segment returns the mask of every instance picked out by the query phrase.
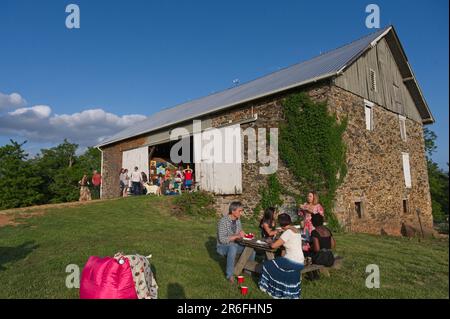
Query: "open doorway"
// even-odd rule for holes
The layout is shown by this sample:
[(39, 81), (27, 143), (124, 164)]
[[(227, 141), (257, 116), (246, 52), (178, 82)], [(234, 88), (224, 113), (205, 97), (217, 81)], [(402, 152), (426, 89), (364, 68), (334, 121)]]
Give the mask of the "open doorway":
[[(189, 161), (175, 161), (171, 156), (172, 147), (180, 141), (171, 141), (151, 146), (148, 147), (149, 170), (149, 182), (160, 187), (162, 195), (172, 195), (179, 194), (183, 191), (192, 191), (195, 187), (195, 166), (193, 163), (193, 137), (189, 136)], [(181, 149), (180, 151), (186, 152), (186, 149)], [(177, 154), (181, 156), (183, 154)]]

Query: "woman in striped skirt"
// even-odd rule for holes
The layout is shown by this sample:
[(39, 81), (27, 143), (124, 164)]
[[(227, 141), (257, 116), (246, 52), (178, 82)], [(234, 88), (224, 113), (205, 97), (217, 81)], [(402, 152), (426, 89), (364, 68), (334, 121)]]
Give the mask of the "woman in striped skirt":
[(291, 217), (287, 214), (282, 214), (278, 216), (278, 221), (283, 231), (283, 233), (278, 240), (271, 244), (271, 247), (275, 249), (284, 246), (286, 252), (284, 256), (271, 260), (264, 261), (261, 277), (259, 282), (259, 286), (261, 290), (267, 293), (274, 298), (285, 299), (299, 299), (301, 295), (301, 271), (304, 267), (304, 256), (302, 250), (302, 243), (301, 234), (299, 230), (292, 226)]

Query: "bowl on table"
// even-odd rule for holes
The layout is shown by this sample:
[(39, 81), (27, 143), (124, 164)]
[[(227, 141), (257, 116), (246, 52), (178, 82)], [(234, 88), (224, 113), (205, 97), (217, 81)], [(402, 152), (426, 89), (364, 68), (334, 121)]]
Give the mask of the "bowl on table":
[(249, 233), (244, 235), (244, 239), (246, 239), (250, 240), (255, 238), (255, 235), (253, 233)]

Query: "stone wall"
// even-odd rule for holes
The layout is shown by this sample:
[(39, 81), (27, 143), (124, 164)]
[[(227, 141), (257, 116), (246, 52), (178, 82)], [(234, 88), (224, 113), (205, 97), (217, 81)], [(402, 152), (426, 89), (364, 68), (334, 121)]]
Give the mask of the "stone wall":
[[(399, 234), (402, 222), (419, 226), (417, 212), (419, 208), (421, 221), (424, 227), (432, 227), (431, 201), (429, 189), (422, 124), (407, 119), (407, 142), (401, 139), (398, 115), (376, 104), (373, 116), (374, 128), (371, 132), (365, 129), (364, 99), (333, 85), (329, 93), (328, 106), (340, 118), (346, 116), (348, 120), (348, 126), (344, 136), (347, 147), (347, 162), (348, 172), (344, 181), (337, 193), (334, 211), (343, 226), (350, 231), (359, 232)], [(408, 189), (405, 186), (403, 171), (402, 152), (409, 153), (412, 183), (412, 188)], [(357, 216), (355, 208), (355, 201), (361, 201), (363, 209), (361, 219)], [(403, 212), (403, 199), (408, 199), (407, 212)]]

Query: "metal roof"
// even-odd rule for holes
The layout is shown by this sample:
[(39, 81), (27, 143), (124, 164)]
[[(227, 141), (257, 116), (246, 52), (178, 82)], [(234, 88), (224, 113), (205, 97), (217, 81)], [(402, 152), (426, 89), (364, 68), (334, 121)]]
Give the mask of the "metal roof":
[(198, 118), (204, 115), (222, 110), (249, 101), (333, 76), (341, 72), (367, 50), (374, 46), (378, 40), (393, 28), (389, 26), (346, 45), (325, 53), (306, 61), (288, 67), (232, 88), (184, 103), (171, 108), (165, 109), (150, 116), (145, 120), (114, 135), (101, 142), (97, 147), (103, 146), (146, 133), (174, 125), (181, 122)]

